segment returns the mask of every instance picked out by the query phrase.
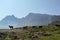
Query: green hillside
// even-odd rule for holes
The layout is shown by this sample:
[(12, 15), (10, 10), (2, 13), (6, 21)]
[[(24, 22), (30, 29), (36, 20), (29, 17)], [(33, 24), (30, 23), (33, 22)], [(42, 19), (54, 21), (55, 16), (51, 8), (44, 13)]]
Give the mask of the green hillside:
[[(18, 31), (13, 31), (14, 29), (11, 30), (6, 32), (0, 32), (0, 38), (1, 38), (1, 40), (60, 40), (60, 27), (59, 26), (55, 26), (55, 25), (48, 25), (48, 26), (32, 26), (31, 27), (30, 26), (28, 27), (28, 26), (22, 27), (22, 28), (15, 28), (15, 30), (18, 30)], [(21, 29), (22, 31), (20, 31)], [(19, 30), (18, 29), (19, 29)]]

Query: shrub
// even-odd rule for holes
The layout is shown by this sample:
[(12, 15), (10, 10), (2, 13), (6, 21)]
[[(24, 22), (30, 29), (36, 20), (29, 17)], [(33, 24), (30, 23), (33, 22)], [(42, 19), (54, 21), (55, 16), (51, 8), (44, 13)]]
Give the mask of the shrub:
[(32, 28), (37, 28), (37, 26), (32, 26)]
[(42, 28), (44, 26), (39, 26), (39, 28)]
[(25, 26), (24, 28), (23, 26), (23, 29), (27, 29), (28, 27), (29, 26)]

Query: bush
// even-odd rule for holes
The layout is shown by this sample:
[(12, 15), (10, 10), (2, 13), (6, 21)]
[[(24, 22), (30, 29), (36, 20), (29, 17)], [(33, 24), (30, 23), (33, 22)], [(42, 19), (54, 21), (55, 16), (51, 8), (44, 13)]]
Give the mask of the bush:
[(44, 26), (39, 26), (39, 28), (42, 28)]
[(32, 28), (37, 28), (37, 26), (32, 26)]
[(28, 27), (29, 26), (25, 26), (24, 28), (23, 26), (23, 29), (27, 29)]

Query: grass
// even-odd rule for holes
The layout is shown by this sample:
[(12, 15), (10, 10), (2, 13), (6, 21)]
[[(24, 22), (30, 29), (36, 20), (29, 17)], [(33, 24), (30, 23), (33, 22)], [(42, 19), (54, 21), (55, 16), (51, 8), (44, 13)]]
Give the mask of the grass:
[[(2, 36), (3, 40), (60, 40), (60, 27), (58, 27), (54, 25), (50, 25), (46, 26), (35, 26), (29, 27), (27, 26), (22, 28), (18, 28), (15, 30), (19, 29), (18, 33), (17, 31), (9, 31), (11, 32), (7, 31), (9, 32), (4, 32), (5, 36), (4, 35)], [(21, 30), (23, 31), (20, 31)], [(3, 37), (4, 37), (4, 38), (3, 39)]]

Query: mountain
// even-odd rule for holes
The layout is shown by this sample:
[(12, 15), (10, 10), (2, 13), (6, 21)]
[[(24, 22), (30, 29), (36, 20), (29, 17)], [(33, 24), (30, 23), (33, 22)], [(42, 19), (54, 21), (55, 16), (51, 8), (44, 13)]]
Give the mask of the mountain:
[(60, 15), (51, 15), (45, 14), (33, 13), (29, 13), (26, 17), (22, 18), (18, 18), (13, 15), (11, 15), (7, 16), (0, 21), (0, 28), (10, 28), (7, 26), (11, 25), (15, 27), (30, 26), (36, 26), (43, 25), (47, 25), (55, 21), (56, 21), (60, 20)]
[(29, 14), (25, 17), (23, 22), (24, 22), (25, 25), (24, 26), (28, 25), (26, 26), (32, 26), (37, 25), (35, 26), (40, 25), (45, 25), (51, 22), (51, 16), (49, 15), (44, 14), (40, 14), (36, 13), (37, 14), (31, 13)]
[(8, 28), (9, 24), (10, 25), (16, 26), (19, 22), (20, 24), (20, 19), (17, 18), (13, 15), (9, 16), (11, 15), (7, 16), (0, 21), (0, 28)]

